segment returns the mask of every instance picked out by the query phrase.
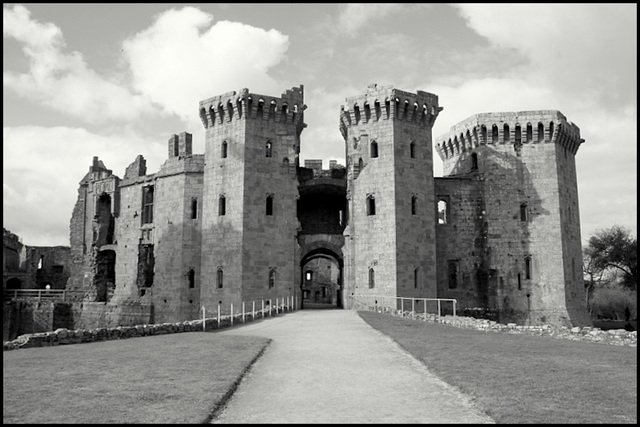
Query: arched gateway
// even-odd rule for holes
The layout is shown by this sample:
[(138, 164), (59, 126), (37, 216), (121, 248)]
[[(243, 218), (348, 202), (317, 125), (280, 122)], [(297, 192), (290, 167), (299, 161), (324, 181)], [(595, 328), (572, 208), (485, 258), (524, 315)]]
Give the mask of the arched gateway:
[(344, 265), (342, 249), (344, 242), (343, 232), (346, 219), (346, 183), (344, 169), (338, 168), (322, 170), (320, 166), (307, 161), (298, 176), (300, 182), (297, 215), (300, 225), (297, 239), (299, 246), (298, 258), (300, 269), (297, 286), (300, 290), (302, 308), (340, 308), (344, 307), (343, 294), (343, 269)]

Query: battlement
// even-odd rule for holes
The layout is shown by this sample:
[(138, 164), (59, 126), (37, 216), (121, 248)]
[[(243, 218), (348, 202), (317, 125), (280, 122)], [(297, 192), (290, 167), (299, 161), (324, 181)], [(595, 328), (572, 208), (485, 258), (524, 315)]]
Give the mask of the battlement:
[(233, 91), (201, 101), (199, 105), (200, 117), (205, 129), (238, 120), (254, 119), (271, 120), (280, 123), (291, 124), (300, 128), (304, 128), (303, 117), (303, 111), (307, 108), (303, 101), (303, 84), (284, 92), (280, 98), (250, 93), (246, 87), (238, 93)]
[(422, 126), (431, 127), (439, 113), (443, 108), (438, 106), (438, 96), (421, 90), (414, 94), (396, 89), (391, 86), (377, 86), (377, 84), (369, 84), (365, 94), (353, 97), (346, 98), (347, 106), (341, 106), (340, 121), (340, 131), (346, 138), (346, 129), (351, 126), (374, 121), (394, 119), (414, 123)]
[(557, 143), (566, 148), (575, 155), (579, 147), (584, 141), (580, 136), (580, 129), (566, 118), (559, 110), (539, 110), (537, 111), (505, 112), (480, 113), (470, 117), (452, 126), (449, 132), (436, 138), (436, 151), (442, 160), (449, 159), (481, 145), (494, 144), (513, 144), (519, 146), (530, 143)]

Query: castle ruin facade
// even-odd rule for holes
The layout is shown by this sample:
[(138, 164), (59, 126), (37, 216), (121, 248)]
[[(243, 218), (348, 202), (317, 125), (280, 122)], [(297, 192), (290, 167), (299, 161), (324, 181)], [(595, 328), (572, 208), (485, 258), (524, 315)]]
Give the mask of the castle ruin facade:
[[(120, 179), (96, 157), (80, 184), (70, 226), (71, 271), (67, 289), (85, 292), (75, 327), (173, 322), (197, 319), (203, 308), (212, 313), (220, 305), (294, 296), (302, 301), (320, 301), (348, 309), (365, 297), (456, 298), (459, 309), (481, 308), (494, 310), (502, 321), (532, 324), (590, 325), (584, 300), (581, 267), (581, 246), (575, 156), (581, 143), (580, 130), (555, 110), (478, 114), (454, 126), (448, 133), (432, 140), (432, 127), (441, 109), (437, 95), (421, 91), (412, 93), (373, 84), (363, 94), (347, 99), (339, 114), (339, 129), (345, 141), (345, 167), (331, 161), (329, 170), (323, 170), (321, 161), (306, 160), (304, 168), (299, 165), (300, 139), (304, 127), (304, 87), (295, 87), (276, 97), (254, 94), (245, 89), (202, 100), (198, 110), (206, 133), (204, 154), (193, 154), (191, 134), (184, 132), (169, 138), (167, 160), (156, 173), (147, 173), (145, 158), (139, 154)], [(433, 145), (444, 164), (444, 178), (433, 177)]]

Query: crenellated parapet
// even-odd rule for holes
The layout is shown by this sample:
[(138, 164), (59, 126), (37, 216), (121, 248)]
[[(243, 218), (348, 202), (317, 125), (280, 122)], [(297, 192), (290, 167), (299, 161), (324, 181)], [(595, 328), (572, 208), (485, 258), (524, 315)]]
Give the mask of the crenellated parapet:
[(199, 105), (200, 117), (205, 129), (235, 121), (251, 119), (256, 120), (271, 120), (278, 123), (291, 124), (300, 129), (304, 128), (303, 111), (307, 108), (303, 101), (303, 84), (284, 92), (280, 98), (250, 93), (248, 89), (244, 88), (238, 93), (233, 91), (201, 101)]
[(414, 123), (419, 126), (432, 127), (439, 112), (444, 109), (438, 105), (438, 96), (424, 91), (418, 91), (417, 94), (402, 91), (389, 86), (378, 87), (377, 84), (369, 84), (365, 94), (346, 99), (347, 106), (341, 106), (340, 121), (340, 131), (346, 139), (347, 129), (351, 126), (384, 120), (400, 120), (410, 123)]
[(539, 110), (535, 111), (489, 113), (476, 114), (456, 124), (447, 133), (436, 138), (436, 150), (442, 160), (447, 160), (482, 145), (497, 144), (513, 144), (517, 149), (527, 144), (556, 143), (564, 147), (575, 155), (579, 147), (584, 141), (580, 136), (580, 131), (578, 127), (567, 119), (559, 110)]

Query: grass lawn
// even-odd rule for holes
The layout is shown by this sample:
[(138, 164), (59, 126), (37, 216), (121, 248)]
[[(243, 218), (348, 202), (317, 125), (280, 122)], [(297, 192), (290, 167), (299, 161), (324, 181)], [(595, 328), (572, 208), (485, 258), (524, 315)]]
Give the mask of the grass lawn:
[(62, 346), (21, 349), (3, 352), (3, 423), (201, 423), (206, 422), (239, 377), (268, 344), (269, 340), (256, 337), (224, 336), (215, 333), (191, 332)]
[(362, 310), (359, 315), (373, 327), (393, 339), (408, 352), (424, 363), (429, 370), (446, 382), (473, 397), (477, 405), (498, 423), (637, 423), (637, 348), (616, 346), (543, 337), (467, 330), (451, 326), (394, 317)]

